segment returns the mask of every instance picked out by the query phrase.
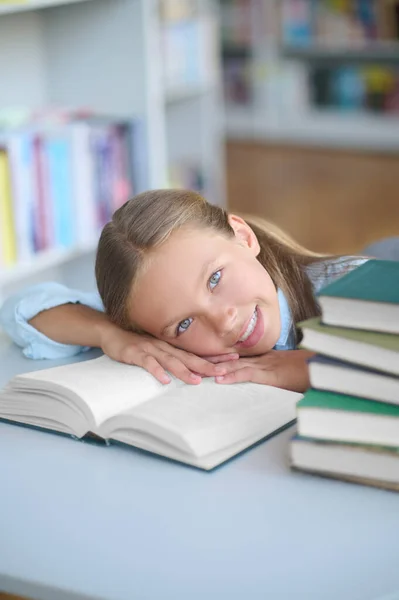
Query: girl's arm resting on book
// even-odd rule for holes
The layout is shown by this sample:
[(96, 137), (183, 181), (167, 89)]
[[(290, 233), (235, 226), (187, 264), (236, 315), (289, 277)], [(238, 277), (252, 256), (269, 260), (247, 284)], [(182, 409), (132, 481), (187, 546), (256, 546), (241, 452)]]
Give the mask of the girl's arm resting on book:
[(69, 289), (58, 284), (43, 284), (23, 290), (23, 292), (8, 299), (0, 310), (0, 323), (13, 341), (23, 348), (25, 356), (36, 359), (69, 357), (91, 347), (100, 347), (111, 359), (143, 367), (165, 384), (171, 380), (165, 371), (188, 383), (198, 383), (202, 380), (197, 374), (204, 376), (215, 376), (232, 368), (231, 359), (237, 359), (239, 355), (226, 355), (207, 360), (186, 352), (154, 338), (125, 331), (110, 322), (107, 316), (101, 311), (102, 307), (101, 301), (96, 294), (87, 294)]
[(315, 353), (302, 349), (300, 350), (272, 350), (265, 354), (257, 357), (243, 357), (234, 363), (235, 370), (222, 377), (217, 377), (217, 382), (223, 384), (228, 384), (249, 381), (257, 383), (270, 385), (298, 392), (303, 392), (310, 387), (308, 365), (308, 361)]
[(23, 349), (23, 354), (29, 358), (36, 359), (55, 359), (69, 357), (88, 349), (89, 346), (81, 345), (77, 342), (67, 343), (53, 339), (32, 325), (32, 320), (40, 313), (68, 303), (80, 303), (99, 311), (103, 310), (101, 299), (97, 293), (87, 293), (74, 290), (60, 284), (51, 282), (39, 284), (26, 288), (19, 293), (9, 297), (0, 309), (0, 325), (13, 341)]
[[(167, 343), (150, 336), (126, 331), (113, 324), (105, 314), (81, 305), (67, 304), (41, 312), (29, 322), (41, 332), (60, 343), (67, 344), (79, 344), (83, 346), (100, 347), (106, 355), (117, 361), (143, 367), (162, 383), (169, 383), (171, 380), (166, 370), (187, 383), (198, 383), (202, 380), (198, 374), (208, 376), (216, 376), (220, 371), (227, 372), (226, 366), (213, 364), (209, 361), (174, 347)], [(220, 362), (229, 360), (233, 357), (229, 355), (223, 358), (219, 357), (214, 361)]]

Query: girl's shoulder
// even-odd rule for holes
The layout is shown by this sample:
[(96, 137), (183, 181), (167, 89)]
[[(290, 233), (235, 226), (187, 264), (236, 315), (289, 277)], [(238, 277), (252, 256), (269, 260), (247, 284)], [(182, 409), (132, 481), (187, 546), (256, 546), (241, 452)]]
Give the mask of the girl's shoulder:
[(315, 262), (307, 266), (306, 270), (313, 287), (315, 293), (319, 292), (323, 287), (363, 264), (369, 259), (362, 256), (341, 256)]

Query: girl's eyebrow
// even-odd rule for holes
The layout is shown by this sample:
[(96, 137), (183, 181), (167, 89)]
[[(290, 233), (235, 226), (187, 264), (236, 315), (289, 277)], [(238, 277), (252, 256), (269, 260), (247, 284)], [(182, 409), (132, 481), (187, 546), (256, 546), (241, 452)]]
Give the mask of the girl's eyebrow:
[[(200, 273), (198, 279), (198, 283), (200, 286), (204, 278), (208, 276), (209, 273), (212, 269), (216, 263), (216, 258), (211, 259), (206, 261), (201, 268)], [(164, 335), (169, 328), (176, 323), (178, 323), (188, 317), (186, 316), (177, 316), (170, 320), (163, 328), (160, 335)]]

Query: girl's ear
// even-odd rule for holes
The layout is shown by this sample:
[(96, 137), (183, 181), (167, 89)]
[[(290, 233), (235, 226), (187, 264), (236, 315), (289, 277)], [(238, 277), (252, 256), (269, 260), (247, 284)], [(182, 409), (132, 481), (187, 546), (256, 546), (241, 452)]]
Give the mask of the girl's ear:
[(258, 256), (260, 250), (260, 246), (257, 238), (254, 232), (250, 226), (240, 217), (233, 214), (228, 214), (228, 221), (234, 232), (236, 238), (240, 244), (248, 248), (255, 255), (253, 256)]

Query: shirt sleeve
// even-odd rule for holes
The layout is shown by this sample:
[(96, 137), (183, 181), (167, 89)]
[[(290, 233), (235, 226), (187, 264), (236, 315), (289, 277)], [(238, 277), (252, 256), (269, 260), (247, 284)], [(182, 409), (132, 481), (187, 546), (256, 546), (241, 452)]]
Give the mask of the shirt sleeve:
[(101, 299), (98, 293), (89, 293), (71, 289), (57, 283), (43, 283), (26, 288), (19, 293), (11, 296), (6, 300), (0, 310), (0, 325), (11, 339), (21, 348), (25, 356), (32, 359), (58, 359), (73, 356), (90, 348), (82, 346), (61, 344), (52, 340), (40, 332), (27, 322), (42, 311), (67, 303), (80, 303), (99, 311), (104, 311)]

